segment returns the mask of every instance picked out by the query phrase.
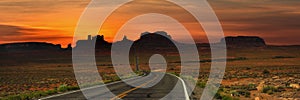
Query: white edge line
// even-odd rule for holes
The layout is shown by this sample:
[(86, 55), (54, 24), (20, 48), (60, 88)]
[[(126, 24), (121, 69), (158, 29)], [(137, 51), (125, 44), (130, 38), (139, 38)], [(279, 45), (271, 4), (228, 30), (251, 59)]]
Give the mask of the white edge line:
[(186, 85), (182, 78), (179, 77), (175, 75), (171, 74), (169, 74), (176, 77), (182, 82), (184, 90), (185, 98), (185, 100), (190, 100), (189, 95), (188, 96)]
[(109, 83), (107, 84), (99, 85), (91, 87), (84, 88), (79, 90), (70, 91), (65, 93), (58, 94), (46, 97), (38, 99), (39, 100), (44, 100), (52, 98), (61, 96), (74, 93), (87, 90), (101, 87), (114, 84), (119, 83), (125, 81), (127, 81), (142, 77), (143, 76), (138, 76), (136, 77), (135, 77), (123, 80)]

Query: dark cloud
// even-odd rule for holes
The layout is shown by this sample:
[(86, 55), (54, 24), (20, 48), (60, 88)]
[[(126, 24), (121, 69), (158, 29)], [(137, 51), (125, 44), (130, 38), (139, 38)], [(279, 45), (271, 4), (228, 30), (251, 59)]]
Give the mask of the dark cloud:
[(0, 25), (1, 37), (6, 36), (21, 35), (22, 33), (18, 31), (21, 30), (22, 30), (22, 28), (17, 26), (7, 25)]
[(28, 13), (46, 13), (53, 12), (61, 10), (61, 8), (73, 8), (71, 9), (78, 8), (82, 8), (86, 6), (89, 2), (91, 0), (3, 0), (1, 1), (0, 2), (0, 8), (2, 9), (6, 9), (7, 12), (11, 12)]
[(300, 44), (299, 35), (300, 31), (299, 26), (300, 28), (300, 13), (299, 8), (300, 10), (300, 1), (296, 0), (249, 0), (245, 1), (239, 0), (208, 0), (214, 9), (221, 22), (226, 35), (255, 35), (260, 36), (266, 39), (269, 44)]
[(69, 39), (72, 37), (60, 35), (56, 35), (62, 32), (64, 31), (56, 30), (46, 29), (32, 28), (20, 26), (6, 25), (0, 25), (0, 36), (1, 34), (0, 41), (1, 39), (0, 43), (14, 42), (14, 41), (18, 42), (33, 41), (56, 41), (62, 39)]

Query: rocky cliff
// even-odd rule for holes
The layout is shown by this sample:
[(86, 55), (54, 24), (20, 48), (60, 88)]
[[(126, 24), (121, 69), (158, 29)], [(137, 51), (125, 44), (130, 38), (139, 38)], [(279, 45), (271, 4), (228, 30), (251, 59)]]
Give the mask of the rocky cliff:
[(226, 40), (227, 47), (265, 47), (266, 45), (265, 41), (263, 41), (265, 40), (261, 38), (256, 36), (236, 36), (238, 37), (228, 36), (230, 37), (226, 37), (222, 39), (221, 38), (221, 43), (225, 43)]

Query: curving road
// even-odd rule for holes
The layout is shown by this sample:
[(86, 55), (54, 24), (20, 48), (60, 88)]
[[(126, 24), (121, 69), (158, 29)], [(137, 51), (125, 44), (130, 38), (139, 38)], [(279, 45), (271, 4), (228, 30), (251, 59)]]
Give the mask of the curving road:
[[(85, 99), (94, 100), (116, 100), (120, 99), (129, 100), (156, 100), (160, 99), (171, 100), (188, 100), (187, 92), (186, 91), (184, 82), (179, 78), (173, 75), (168, 74), (156, 73), (155, 72), (143, 77), (139, 77), (126, 80), (123, 82), (121, 81), (108, 84), (101, 86), (86, 89), (75, 91), (70, 92), (47, 97), (46, 98), (42, 98), (39, 100), (87, 100)], [(125, 83), (133, 84), (137, 84), (136, 86), (132, 86)], [(86, 97), (82, 94), (85, 93)]]

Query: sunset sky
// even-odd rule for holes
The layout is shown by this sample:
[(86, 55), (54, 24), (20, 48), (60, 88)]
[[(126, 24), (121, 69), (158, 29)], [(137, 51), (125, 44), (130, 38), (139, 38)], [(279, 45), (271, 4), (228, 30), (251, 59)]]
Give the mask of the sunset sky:
[[(73, 36), (76, 25), (82, 13), (90, 0), (0, 0), (0, 43), (23, 42), (33, 41), (38, 42), (48, 42), (58, 44), (65, 46), (73, 41)], [(288, 45), (300, 44), (300, 1), (298, 0), (207, 0), (215, 11), (221, 23), (226, 36), (236, 36), (240, 35), (244, 36), (248, 35), (253, 36), (259, 36), (265, 39), (268, 44), (281, 44)], [(193, 27), (194, 20), (189, 20), (188, 16), (182, 16), (182, 13), (175, 12), (179, 9), (171, 5), (164, 5), (162, 1), (155, 1), (148, 2), (141, 2), (137, 4), (138, 6), (151, 7), (157, 7), (158, 11), (162, 7), (167, 7), (174, 10), (173, 16), (180, 16), (186, 19), (190, 27)], [(105, 35), (107, 40), (111, 41), (114, 37), (110, 35), (112, 31), (110, 26), (118, 22), (116, 20), (114, 23), (110, 23), (105, 26), (103, 30), (98, 33)], [(116, 11), (116, 16), (124, 18), (133, 14), (133, 15), (139, 13), (139, 12), (125, 10), (123, 11)], [(147, 25), (159, 24), (159, 21), (147, 21)], [(195, 36), (197, 32), (202, 30), (194, 28), (190, 29), (196, 33), (191, 33)], [(133, 22), (135, 26), (143, 25), (145, 23)], [(138, 32), (127, 29), (124, 34), (127, 34), (133, 32)], [(128, 37), (135, 40), (139, 35), (133, 35)], [(141, 31), (155, 31), (155, 29), (144, 30), (138, 30)], [(182, 36), (178, 35), (179, 39), (183, 39)], [(195, 39), (198, 43), (203, 41)], [(134, 26), (128, 26), (128, 28), (134, 28)], [(133, 4), (128, 6), (134, 6)], [(114, 21), (114, 18), (110, 19)]]

